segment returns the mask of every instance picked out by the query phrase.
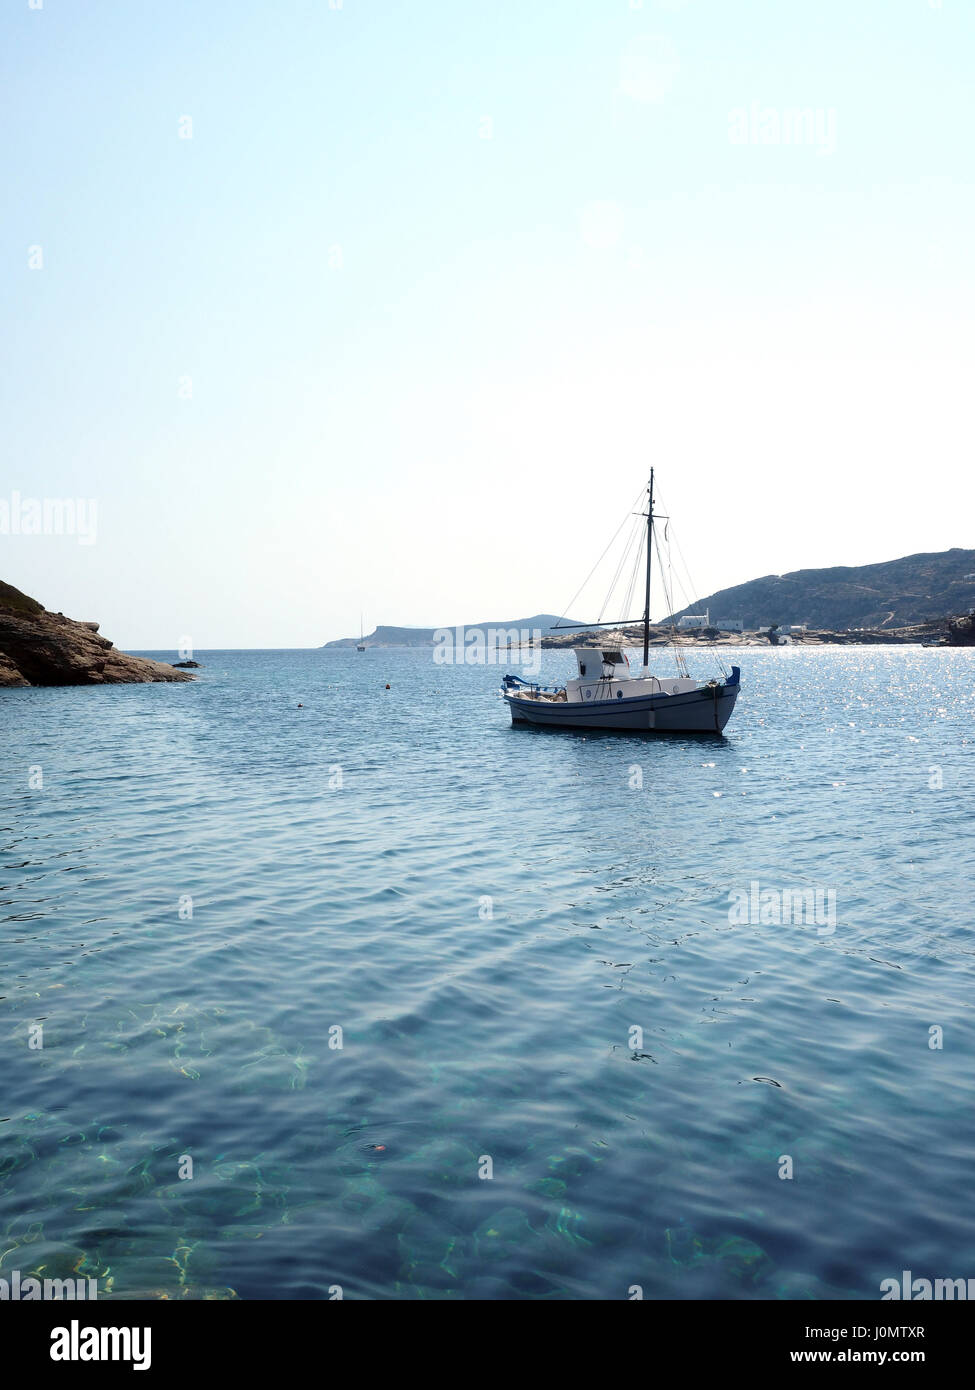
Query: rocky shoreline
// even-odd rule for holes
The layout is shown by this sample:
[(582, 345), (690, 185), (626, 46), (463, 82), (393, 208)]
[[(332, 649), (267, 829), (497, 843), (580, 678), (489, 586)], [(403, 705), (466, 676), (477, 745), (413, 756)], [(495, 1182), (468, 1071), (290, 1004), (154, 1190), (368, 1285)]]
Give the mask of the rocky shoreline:
[[(675, 634), (672, 628), (660, 625), (651, 626), (650, 646), (676, 645), (693, 647), (703, 645), (737, 647), (748, 646), (761, 647), (791, 645), (811, 646), (834, 645), (918, 645), (960, 647), (975, 645), (975, 616), (950, 617), (893, 629), (881, 628), (838, 631), (815, 629), (779, 635), (775, 629), (728, 632), (711, 629), (683, 629)], [(611, 638), (608, 632), (591, 631), (541, 636), (540, 647), (558, 649), (605, 643)], [(640, 624), (616, 630), (616, 638), (621, 632), (626, 646), (642, 646), (643, 630)]]
[(164, 663), (119, 652), (110, 640), (98, 634), (98, 622), (79, 622), (48, 611), (38, 602), (9, 585), (0, 582), (0, 688), (22, 688), (35, 686), (94, 685), (121, 683), (179, 682), (195, 679), (190, 673)]

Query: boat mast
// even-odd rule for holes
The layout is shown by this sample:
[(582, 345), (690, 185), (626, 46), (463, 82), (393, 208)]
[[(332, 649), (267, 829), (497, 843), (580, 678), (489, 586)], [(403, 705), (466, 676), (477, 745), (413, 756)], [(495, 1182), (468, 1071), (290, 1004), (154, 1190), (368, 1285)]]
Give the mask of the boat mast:
[(654, 470), (652, 467), (648, 488), (647, 539), (647, 550), (645, 604), (643, 621), (644, 629), (643, 656), (643, 668), (647, 669), (649, 656), (650, 604), (651, 574), (651, 564), (653, 533), (653, 506)]

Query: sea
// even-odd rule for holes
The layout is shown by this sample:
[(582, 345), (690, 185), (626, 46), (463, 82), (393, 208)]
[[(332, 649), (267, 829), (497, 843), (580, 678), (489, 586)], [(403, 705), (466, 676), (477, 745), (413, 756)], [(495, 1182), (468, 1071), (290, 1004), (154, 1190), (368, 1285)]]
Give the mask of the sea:
[[(897, 646), (720, 650), (742, 668), (741, 696), (725, 735), (670, 736), (512, 727), (494, 665), (436, 665), (429, 649), (203, 651), (194, 683), (0, 691), (0, 808), (0, 1276), (98, 1279), (98, 1298), (492, 1300), (879, 1299), (884, 1279), (975, 1277), (973, 828), (975, 652)], [(555, 683), (570, 674), (571, 653), (544, 651), (539, 679)], [(695, 651), (692, 675), (716, 673)]]

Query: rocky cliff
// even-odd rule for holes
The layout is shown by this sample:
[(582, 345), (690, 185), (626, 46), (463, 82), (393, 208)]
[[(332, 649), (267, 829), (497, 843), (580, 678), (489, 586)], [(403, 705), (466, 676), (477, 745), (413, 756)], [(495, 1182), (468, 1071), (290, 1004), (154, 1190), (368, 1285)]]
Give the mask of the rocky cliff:
[(60, 613), (47, 612), (40, 603), (7, 584), (0, 582), (0, 687), (13, 687), (123, 683), (171, 682), (193, 680), (191, 675), (166, 664), (116, 651), (111, 641), (98, 634), (98, 623), (73, 621)]

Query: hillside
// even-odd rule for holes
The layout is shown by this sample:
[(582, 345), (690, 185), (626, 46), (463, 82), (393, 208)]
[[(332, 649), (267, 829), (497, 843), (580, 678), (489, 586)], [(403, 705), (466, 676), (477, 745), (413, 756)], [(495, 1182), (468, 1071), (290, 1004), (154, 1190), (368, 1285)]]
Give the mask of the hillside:
[(19, 612), (36, 614), (45, 611), (40, 603), (7, 583), (0, 581), (0, 607)]
[(746, 630), (774, 625), (799, 624), (836, 631), (853, 628), (896, 628), (966, 613), (975, 605), (975, 550), (954, 548), (943, 552), (923, 553), (873, 565), (800, 570), (782, 575), (770, 575), (712, 593), (693, 606), (677, 611), (675, 618), (709, 609), (712, 620), (743, 618)]
[[(381, 625), (361, 640), (368, 647), (380, 647), (397, 646), (420, 647), (432, 645), (435, 632), (445, 629), (400, 627)], [(547, 635), (558, 622), (572, 623), (571, 619), (560, 620), (557, 616), (549, 614), (537, 614), (532, 616), (506, 621), (494, 621), (466, 625), (465, 631), (470, 632), (476, 629), (486, 634), (491, 629), (516, 629), (530, 634), (537, 631)], [(324, 644), (324, 648), (346, 648), (358, 646), (360, 639), (355, 637), (334, 640)]]

